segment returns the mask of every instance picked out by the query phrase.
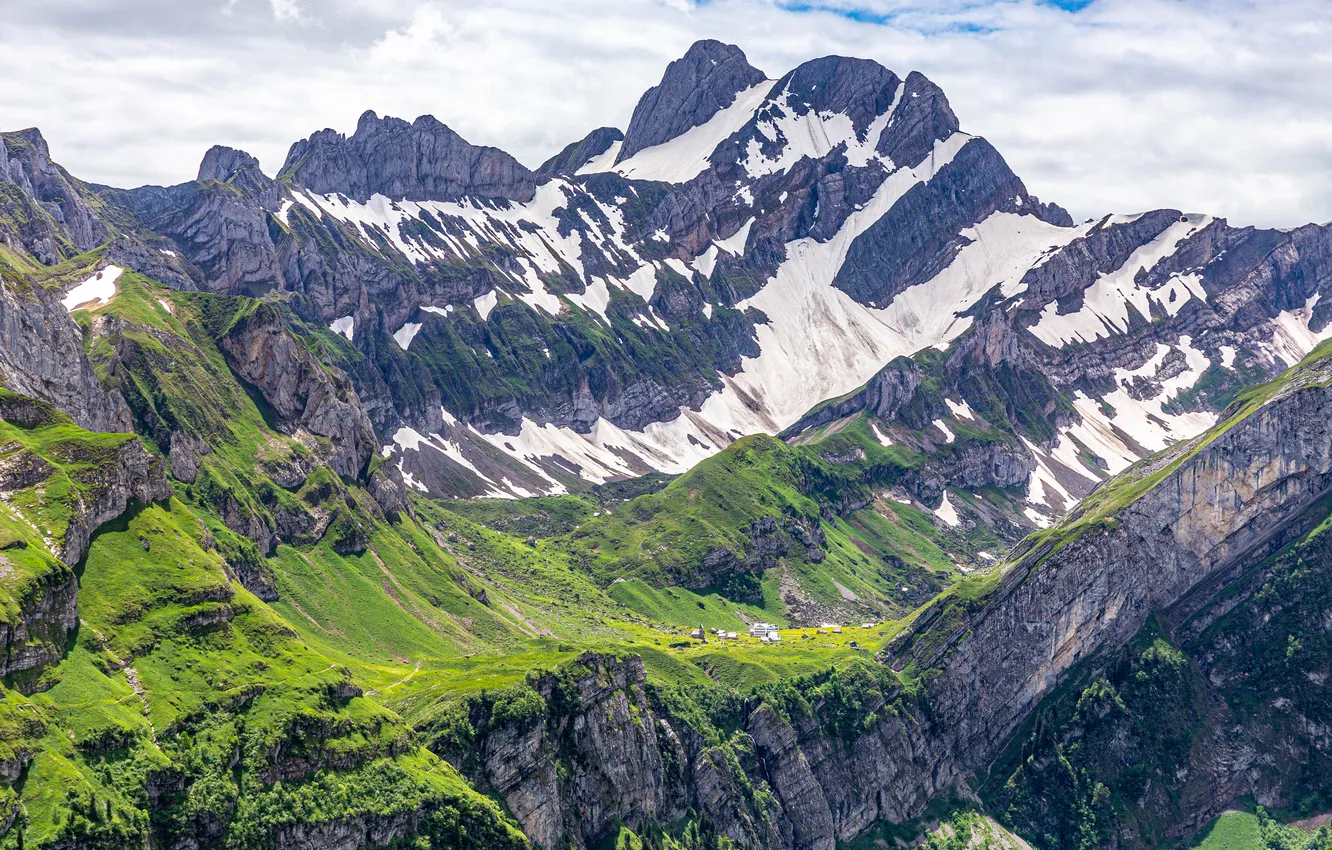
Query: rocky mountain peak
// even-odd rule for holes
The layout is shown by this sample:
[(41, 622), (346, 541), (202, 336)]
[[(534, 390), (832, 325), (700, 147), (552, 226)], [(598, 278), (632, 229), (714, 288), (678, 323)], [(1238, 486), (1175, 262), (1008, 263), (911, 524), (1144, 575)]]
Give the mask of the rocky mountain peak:
[(909, 73), (891, 126), (881, 136), (877, 152), (900, 164), (917, 163), (928, 154), (935, 141), (947, 139), (961, 128), (942, 89), (918, 71)]
[(317, 193), (339, 192), (362, 202), (379, 193), (393, 199), (451, 201), (466, 197), (500, 198), (523, 202), (531, 200), (541, 179), (504, 151), (492, 147), (472, 145), (439, 120), (429, 115), (420, 116), (412, 123), (367, 111), (359, 118), (356, 131), (349, 137), (328, 128), (292, 145), (281, 173)]
[(221, 145), (215, 145), (206, 152), (200, 165), (197, 180), (202, 181), (211, 179), (226, 182), (245, 169), (260, 170), (260, 164), (258, 159), (244, 151)]
[(80, 186), (51, 160), (47, 143), (39, 129), (30, 128), (0, 134), (0, 158), (6, 163), (0, 170), (0, 177), (16, 186), (46, 213), (46, 220), (21, 240), (47, 264), (59, 261), (53, 227), (62, 230), (69, 242), (79, 250), (89, 250), (104, 241), (108, 232), (106, 227), (85, 202)]
[(685, 55), (668, 66), (660, 83), (646, 92), (635, 107), (618, 159), (623, 162), (638, 151), (669, 141), (687, 130), (705, 123), (717, 113), (733, 103), (737, 94), (763, 81), (767, 76), (748, 63), (744, 53), (739, 47), (712, 40), (703, 40), (692, 45)]
[(805, 110), (843, 114), (851, 118), (856, 131), (862, 134), (874, 119), (888, 111), (902, 82), (895, 73), (874, 61), (838, 56), (827, 56), (803, 63), (785, 76), (774, 88), (774, 94), (786, 93), (788, 102)]

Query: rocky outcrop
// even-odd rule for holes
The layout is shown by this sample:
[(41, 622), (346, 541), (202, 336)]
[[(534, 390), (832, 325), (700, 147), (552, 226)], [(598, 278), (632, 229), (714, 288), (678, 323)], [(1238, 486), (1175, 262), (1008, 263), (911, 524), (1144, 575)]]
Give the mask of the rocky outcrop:
[(790, 427), (784, 434), (796, 434), (836, 420), (866, 411), (887, 421), (895, 418), (899, 410), (913, 399), (922, 381), (922, 374), (918, 365), (909, 358), (898, 358), (887, 365), (871, 379), (858, 391), (826, 403), (807, 414)]
[(227, 182), (243, 172), (258, 171), (260, 167), (258, 159), (243, 151), (225, 146), (215, 145), (207, 151), (200, 165), (197, 177), (198, 181), (214, 180)]
[(670, 704), (655, 700), (639, 658), (583, 655), (570, 670), (537, 678), (531, 685), (541, 700), (521, 719), (492, 722), (497, 708), (474, 704), (472, 722), (479, 730), (472, 749), (445, 752), (476, 784), (500, 793), (529, 838), (542, 846), (592, 847), (607, 838), (617, 821), (635, 829), (674, 823), (690, 809), (716, 834), (751, 850), (832, 850), (839, 841), (853, 840), (880, 819), (901, 822), (920, 810), (937, 788), (915, 785), (929, 726), (918, 707), (888, 702), (893, 696), (871, 680), (854, 682), (865, 730), (849, 736), (839, 727), (831, 705), (777, 705), (747, 701), (728, 721), (738, 727), (728, 739), (692, 725), (701, 715), (676, 715)]
[(339, 474), (354, 478), (360, 475), (375, 448), (374, 436), (367, 416), (348, 377), (337, 368), (324, 365), (288, 331), (279, 313), (271, 306), (261, 305), (234, 323), (220, 340), (219, 345), (236, 375), (259, 391), (276, 416), (278, 426), (287, 433), (296, 433), (302, 429), (327, 440), (329, 444), (321, 452), (329, 466)]
[(18, 286), (0, 278), (0, 383), (11, 390), (49, 402), (67, 413), (77, 424), (90, 430), (126, 432), (131, 428), (130, 413), (121, 395), (104, 390), (83, 351), (83, 334), (55, 293), (38, 286)]
[(156, 271), (166, 275), (156, 278), (179, 288), (257, 296), (284, 285), (282, 262), (270, 230), (269, 211), (281, 207), (283, 190), (275, 181), (263, 174), (256, 159), (243, 151), (217, 146), (209, 150), (200, 165), (198, 181), (170, 187), (146, 186), (129, 191), (107, 190), (106, 197), (123, 206), (146, 227), (171, 241), (144, 254), (121, 248), (119, 252), (135, 269), (152, 276)]
[(400, 471), (395, 465), (385, 464), (372, 472), (366, 485), (367, 490), (385, 516), (392, 522), (404, 514), (411, 514), (411, 508), (406, 484)]
[(169, 498), (172, 492), (161, 456), (149, 452), (137, 438), (124, 440), (110, 457), (97, 450), (85, 450), (74, 443), (62, 444), (62, 461), (91, 465), (77, 473), (83, 493), (77, 504), (72, 506), (64, 538), (54, 553), (69, 565), (78, 564), (86, 552), (92, 535), (102, 524), (120, 516), (132, 501), (149, 502)]
[[(19, 587), (5, 588), (23, 601), (7, 613), (0, 626), (0, 676), (21, 678), (23, 689), (29, 689), (37, 671), (57, 662), (63, 657), (70, 636), (78, 624), (77, 598), (78, 580), (73, 570), (63, 564), (53, 564), (49, 570)], [(15, 569), (4, 552), (0, 552), (0, 571), (7, 580)]]
[(635, 107), (618, 158), (622, 162), (644, 149), (667, 142), (694, 127), (704, 124), (717, 113), (733, 103), (737, 94), (763, 81), (766, 75), (750, 65), (740, 48), (713, 40), (695, 42), (682, 58), (670, 63), (660, 83), (646, 92)]
[[(78, 624), (78, 580), (73, 568), (82, 561), (94, 532), (103, 524), (122, 515), (134, 499), (145, 502), (167, 498), (171, 493), (160, 456), (150, 455), (138, 438), (88, 434), (82, 440), (67, 418), (49, 403), (9, 392), (0, 394), (0, 418), (22, 430), (64, 426), (74, 432), (37, 453), (16, 440), (0, 447), (0, 498), (10, 519), (21, 518), (30, 532), (17, 536), (8, 533), (0, 553), (0, 581), (11, 603), (0, 617), (0, 676), (17, 676), (24, 687), (37, 682), (35, 672), (60, 660), (68, 647), (68, 638)], [(10, 503), (45, 505), (57, 498), (64, 500), (49, 515), (17, 513)], [(59, 486), (47, 487), (57, 475)]]
[(603, 127), (594, 130), (582, 139), (567, 146), (559, 153), (545, 162), (537, 169), (537, 173), (550, 176), (575, 174), (579, 169), (593, 159), (607, 152), (615, 142), (624, 140), (624, 135), (619, 129), (611, 127)]
[(912, 470), (903, 478), (902, 485), (922, 502), (933, 505), (939, 502), (948, 486), (973, 491), (989, 487), (1005, 489), (1023, 487), (1036, 467), (1034, 456), (1021, 444), (1002, 440), (988, 441), (968, 440), (955, 450), (943, 452), (931, 458), (921, 467)]
[(377, 193), (393, 199), (453, 201), (464, 197), (497, 198), (525, 202), (532, 199), (536, 186), (544, 179), (531, 172), (510, 155), (496, 148), (472, 145), (431, 115), (420, 116), (411, 124), (393, 117), (380, 118), (371, 110), (360, 117), (356, 130), (350, 138), (328, 128), (292, 145), (281, 173), (300, 185), (318, 193), (340, 193), (364, 202)]

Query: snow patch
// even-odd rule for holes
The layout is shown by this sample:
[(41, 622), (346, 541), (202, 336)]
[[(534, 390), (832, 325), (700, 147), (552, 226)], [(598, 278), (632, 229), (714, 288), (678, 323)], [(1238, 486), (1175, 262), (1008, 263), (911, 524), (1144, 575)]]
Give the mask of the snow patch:
[(714, 245), (732, 255), (737, 256), (743, 255), (751, 228), (755, 221), (755, 217), (751, 217), (733, 234), (725, 239), (714, 240)]
[(1320, 298), (1321, 293), (1315, 293), (1300, 309), (1282, 311), (1270, 324), (1273, 335), (1272, 345), (1275, 355), (1292, 367), (1324, 340), (1332, 337), (1332, 322), (1321, 331), (1315, 332), (1310, 329), (1313, 310)]
[(940, 506), (933, 511), (934, 515), (950, 527), (958, 527), (960, 524), (960, 519), (956, 510), (950, 500), (949, 494), (945, 490)]
[(884, 446), (892, 446), (893, 444), (892, 440), (878, 428), (877, 424), (871, 420), (869, 424), (873, 434), (878, 442)]
[(950, 399), (944, 398), (945, 403), (953, 414), (954, 418), (961, 419), (967, 419), (974, 422), (979, 421), (977, 417), (965, 400), (959, 402), (955, 402)]
[(393, 338), (402, 349), (408, 350), (412, 341), (422, 327), (422, 323), (415, 323), (407, 322), (399, 329), (393, 333)]
[(623, 140), (616, 140), (602, 153), (593, 157), (576, 170), (575, 175), (599, 173), (611, 170), (623, 146)]
[(483, 321), (488, 320), (488, 317), (497, 304), (497, 291), (493, 289), (492, 290), (474, 299), (474, 306)]
[(354, 332), (354, 315), (349, 315), (336, 319), (330, 323), (329, 329), (334, 332), (343, 335), (349, 342), (353, 340)]
[(80, 308), (92, 308), (104, 306), (110, 302), (117, 292), (117, 281), (123, 272), (122, 268), (113, 265), (100, 270), (90, 277), (67, 292), (60, 303), (70, 312)]
[(940, 419), (935, 419), (932, 424), (943, 433), (945, 443), (949, 444), (955, 442), (955, 436), (944, 421)]

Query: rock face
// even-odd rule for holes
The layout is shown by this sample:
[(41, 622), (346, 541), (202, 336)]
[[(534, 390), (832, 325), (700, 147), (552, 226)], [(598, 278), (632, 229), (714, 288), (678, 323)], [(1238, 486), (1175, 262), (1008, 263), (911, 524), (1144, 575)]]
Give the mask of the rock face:
[[(501, 725), (479, 742), (474, 768), (484, 783), (502, 793), (529, 840), (543, 847), (559, 847), (566, 837), (589, 844), (605, 832), (615, 818), (639, 822), (666, 814), (684, 815), (679, 789), (668, 788), (660, 742), (669, 728), (646, 709), (645, 670), (636, 656), (622, 662), (603, 656), (583, 656), (588, 673), (570, 683), (550, 674), (533, 683), (544, 704), (567, 706), (567, 713)], [(574, 774), (562, 779), (555, 765), (558, 758), (569, 759)]]
[[(910, 661), (941, 672), (928, 688), (942, 729), (951, 729), (935, 756), (954, 776), (986, 762), (1077, 661), (1123, 645), (1154, 612), (1163, 612), (1215, 577), (1256, 564), (1304, 529), (1307, 508), (1332, 486), (1332, 430), (1326, 413), (1332, 409), (1332, 392), (1316, 383), (1326, 381), (1330, 365), (1324, 361), (1271, 401), (1192, 454), (1186, 445), (1135, 473), (1155, 486), (1114, 513), (1114, 522), (1097, 519), (1097, 505), (1133, 488), (1124, 482), (1073, 513), (1050, 537), (1040, 538), (1006, 570), (999, 585), (975, 614), (958, 613), (940, 605), (927, 612), (891, 655), (894, 665)], [(1070, 530), (1087, 524), (1079, 535)]]
[[(77, 597), (78, 581), (73, 570), (62, 564), (23, 588), (25, 595), (24, 603), (12, 618), (0, 623), (0, 670), (5, 677), (27, 674), (25, 679), (62, 658), (70, 635), (78, 625)], [(9, 568), (8, 559), (0, 552), (0, 563)]]
[(251, 155), (241, 150), (219, 145), (215, 145), (207, 151), (200, 165), (197, 181), (214, 180), (227, 182), (244, 170), (259, 170), (259, 161)]
[(833, 850), (839, 840), (852, 840), (881, 818), (900, 822), (923, 808), (933, 790), (915, 786), (917, 767), (929, 725), (915, 707), (889, 704), (882, 689), (870, 681), (857, 683), (866, 716), (879, 717), (864, 733), (844, 739), (830, 713), (747, 703), (731, 720), (739, 729), (725, 741), (652, 699), (640, 658), (585, 655), (578, 662), (585, 672), (572, 680), (547, 675), (533, 683), (545, 709), (542, 714), (488, 726), (470, 752), (446, 752), (479, 786), (499, 792), (530, 839), (542, 846), (592, 847), (606, 838), (617, 820), (635, 829), (678, 821), (690, 808), (720, 834), (742, 847), (769, 850)]
[[(92, 535), (102, 524), (122, 515), (132, 500), (153, 501), (171, 496), (161, 457), (149, 453), (137, 437), (107, 438), (90, 434), (85, 440), (74, 434), (39, 454), (14, 441), (0, 449), (0, 494), (7, 505), (13, 500), (43, 504), (49, 499), (64, 498), (55, 515), (64, 520), (47, 523), (38, 516), (29, 536), (9, 536), (0, 557), (0, 581), (12, 602), (0, 620), (0, 676), (21, 676), (22, 683), (35, 682), (35, 672), (60, 660), (68, 647), (68, 638), (78, 624), (78, 579), (73, 569), (85, 556)], [(69, 424), (69, 420), (48, 402), (7, 392), (0, 396), (0, 418), (16, 427), (26, 429)], [(11, 562), (11, 553), (32, 548), (19, 565)], [(58, 475), (60, 486), (47, 488), (49, 480)], [(12, 508), (5, 508), (11, 518), (15, 516)]]
[(43, 263), (52, 264), (62, 258), (58, 243), (62, 238), (68, 240), (77, 251), (86, 251), (105, 241), (109, 232), (107, 226), (94, 213), (71, 178), (51, 160), (47, 142), (37, 129), (28, 129), (4, 134), (4, 146), (0, 148), (0, 154), (8, 158), (7, 167), (0, 171), (0, 178), (16, 187), (40, 208), (48, 220), (34, 225), (45, 230), (47, 235), (35, 239), (30, 249)]
[(86, 553), (92, 535), (99, 526), (123, 514), (131, 500), (146, 502), (170, 498), (172, 490), (166, 476), (162, 456), (150, 453), (137, 438), (124, 441), (112, 458), (102, 458), (97, 469), (84, 473), (81, 482), (85, 493), (76, 510), (72, 511), (63, 543), (55, 554), (69, 565), (77, 564)]
[(83, 334), (59, 300), (58, 294), (38, 286), (17, 287), (0, 278), (0, 380), (7, 388), (52, 403), (70, 415), (77, 424), (90, 430), (126, 432), (131, 429), (130, 413), (122, 397), (103, 389), (83, 352)]
[(303, 429), (328, 440), (329, 446), (324, 459), (333, 470), (348, 477), (358, 477), (375, 449), (374, 435), (368, 418), (347, 376), (339, 370), (323, 365), (287, 331), (280, 315), (271, 307), (261, 306), (236, 322), (219, 343), (234, 373), (259, 390), (278, 418), (278, 426), (289, 434)]
[(499, 198), (522, 202), (530, 201), (541, 179), (509, 155), (495, 148), (471, 145), (431, 115), (420, 116), (412, 123), (367, 111), (360, 117), (355, 133), (349, 138), (327, 128), (292, 146), (281, 173), (318, 194), (339, 192), (362, 202), (376, 193), (392, 199), (455, 201), (464, 197)]
[(642, 150), (668, 141), (694, 127), (704, 124), (718, 112), (732, 104), (737, 94), (763, 81), (766, 75), (750, 65), (740, 48), (712, 40), (695, 42), (684, 56), (669, 65), (660, 83), (646, 92), (635, 107), (618, 159), (622, 162)]

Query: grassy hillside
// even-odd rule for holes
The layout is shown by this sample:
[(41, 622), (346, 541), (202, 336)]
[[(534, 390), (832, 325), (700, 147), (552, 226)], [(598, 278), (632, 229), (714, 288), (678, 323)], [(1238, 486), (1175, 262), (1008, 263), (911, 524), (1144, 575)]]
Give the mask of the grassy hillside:
[[(73, 572), (54, 555), (70, 507), (132, 436), (88, 433), (49, 408), (38, 423), (21, 421), (32, 401), (10, 394), (0, 399), (8, 458), (32, 455), (48, 463), (39, 487), (10, 490), (0, 515), (9, 617), (23, 616), (17, 600), (37, 576), (64, 573), (77, 591), (78, 627), (44, 665), (9, 682), (0, 705), (0, 757), (17, 766), (3, 788), (15, 821), (2, 840), (9, 846), (119, 846), (184, 837), (236, 847), (261, 847), (319, 824), (360, 829), (403, 812), (417, 812), (393, 834), (431, 839), (463, 826), (471, 847), (522, 843), (511, 818), (421, 745), (452, 705), (520, 686), (537, 671), (564, 667), (586, 650), (641, 655), (654, 684), (741, 695), (866, 659), (896, 632), (892, 624), (834, 634), (791, 625), (828, 617), (858, 623), (904, 613), (961, 574), (956, 562), (977, 547), (966, 535), (941, 533), (923, 509), (887, 496), (914, 457), (881, 444), (863, 422), (797, 448), (769, 438), (749, 438), (671, 483), (596, 488), (579, 496), (454, 506), (413, 497), (409, 510), (387, 514), (365, 488), (382, 461), (373, 458), (358, 477), (339, 476), (323, 464), (337, 448), (325, 439), (282, 425), (259, 389), (238, 379), (220, 346), (236, 326), (273, 307), (252, 300), (176, 292), (126, 271), (110, 304), (75, 314), (98, 375), (127, 399), (144, 446), (178, 463), (169, 498), (137, 503), (99, 529)], [(749, 639), (746, 625), (759, 619), (783, 626), (780, 645)], [(735, 640), (688, 638), (698, 625), (742, 634)], [(316, 357), (337, 341), (295, 336)]]

